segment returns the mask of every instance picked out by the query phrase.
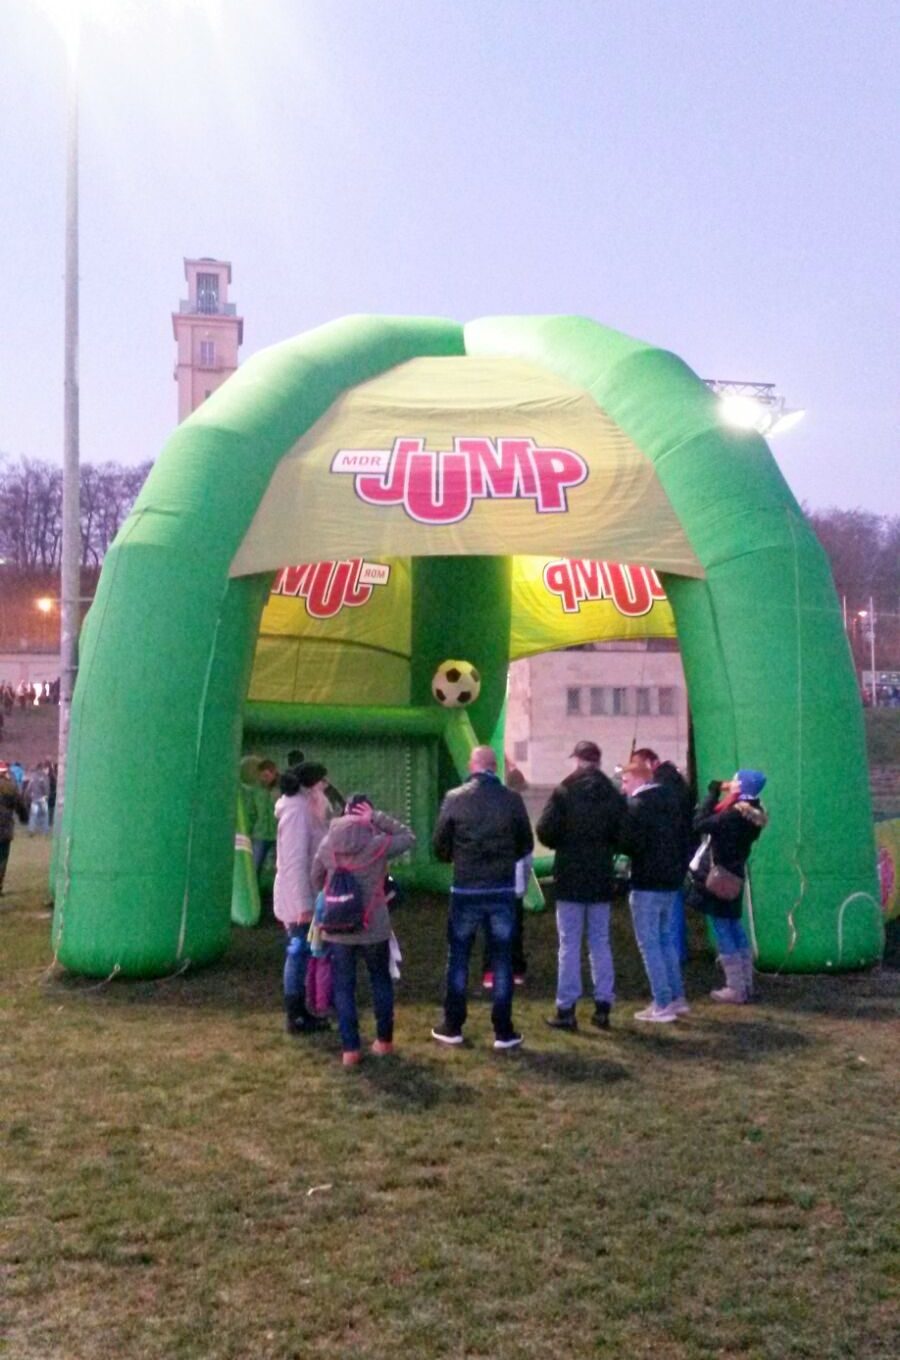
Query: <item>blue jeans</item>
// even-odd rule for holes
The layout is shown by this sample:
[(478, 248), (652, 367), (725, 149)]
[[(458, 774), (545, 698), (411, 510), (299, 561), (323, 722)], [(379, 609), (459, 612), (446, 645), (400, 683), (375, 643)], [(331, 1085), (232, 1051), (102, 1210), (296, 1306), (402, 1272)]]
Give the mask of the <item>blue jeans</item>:
[(343, 1051), (356, 1051), (361, 1047), (356, 1000), (357, 958), (362, 957), (368, 970), (375, 1016), (377, 1039), (391, 1043), (393, 1036), (394, 1004), (393, 985), (389, 969), (389, 941), (370, 944), (342, 944), (332, 943), (331, 948), (334, 1000)]
[(34, 800), (30, 804), (30, 809), (28, 827), (28, 832), (32, 835), (36, 833), (45, 834), (49, 831), (49, 813), (47, 797)]
[(610, 944), (610, 902), (585, 903), (557, 900), (556, 917), (559, 942), (558, 961), (557, 1005), (561, 1010), (574, 1006), (582, 994), (581, 963), (581, 944), (586, 924), (589, 956), (595, 1001), (611, 1004), (614, 1000), (614, 968)]
[(252, 838), (252, 856), (255, 870), (258, 877), (262, 870), (270, 850), (274, 850), (276, 842), (270, 839), (262, 839)]
[(284, 970), (284, 996), (305, 1004), (305, 985), (307, 965), (311, 955), (311, 949), (307, 939), (310, 922), (288, 926), (287, 930), (286, 951)]
[(679, 958), (672, 930), (672, 912), (676, 891), (657, 891), (632, 889), (629, 899), (635, 935), (650, 985), (654, 1004), (661, 1008), (667, 1006), (671, 1001), (684, 995)]
[(448, 918), (448, 957), (445, 999), (445, 1026), (453, 1033), (461, 1032), (467, 1016), (466, 999), (469, 959), (474, 940), (480, 926), (491, 933), (491, 970), (494, 976), (493, 1001), (491, 1016), (496, 1037), (507, 1038), (512, 1032), (512, 1011), (513, 985), (511, 953), (515, 919), (515, 892), (512, 888), (472, 890), (461, 893), (452, 888)]
[(683, 888), (676, 891), (672, 914), (672, 931), (679, 960), (683, 963), (687, 961), (688, 955), (687, 928), (685, 906), (685, 893)]
[(720, 955), (724, 956), (736, 954), (749, 949), (749, 940), (740, 918), (734, 919), (714, 916), (710, 916), (710, 921), (716, 940)]

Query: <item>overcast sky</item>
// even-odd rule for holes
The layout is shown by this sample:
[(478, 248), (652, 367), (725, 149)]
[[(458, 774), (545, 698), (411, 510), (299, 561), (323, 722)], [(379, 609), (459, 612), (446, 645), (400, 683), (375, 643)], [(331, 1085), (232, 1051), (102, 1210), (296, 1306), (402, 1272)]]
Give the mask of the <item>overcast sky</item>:
[[(796, 496), (811, 503), (900, 512), (898, 475), (900, 0), (260, 0), (110, 0), (116, 24), (91, 20), (83, 42), (81, 115), (81, 371), (83, 460), (135, 462), (156, 456), (177, 418), (171, 312), (185, 292), (182, 257), (211, 255), (233, 261), (232, 297), (246, 321), (242, 356), (350, 311), (443, 315), (463, 320), (495, 313), (577, 312), (675, 351), (703, 376), (774, 381), (790, 404), (807, 407), (806, 421), (772, 445)], [(65, 69), (62, 47), (38, 0), (0, 0), (0, 297), (6, 319), (0, 380), (0, 451), (61, 459), (62, 404)]]

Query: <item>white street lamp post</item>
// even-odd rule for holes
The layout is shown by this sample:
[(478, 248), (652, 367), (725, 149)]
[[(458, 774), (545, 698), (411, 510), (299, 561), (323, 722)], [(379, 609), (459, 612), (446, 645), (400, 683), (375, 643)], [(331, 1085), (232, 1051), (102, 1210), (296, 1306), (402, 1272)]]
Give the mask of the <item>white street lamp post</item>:
[(65, 227), (64, 430), (61, 565), (59, 749), (57, 805), (61, 814), (65, 793), (66, 761), (72, 696), (77, 672), (77, 646), (80, 621), (80, 567), (81, 553), (80, 530), (79, 381), (78, 368), (79, 317), (78, 162), (78, 97), (79, 27), (77, 12), (67, 42), (68, 80), (67, 105)]

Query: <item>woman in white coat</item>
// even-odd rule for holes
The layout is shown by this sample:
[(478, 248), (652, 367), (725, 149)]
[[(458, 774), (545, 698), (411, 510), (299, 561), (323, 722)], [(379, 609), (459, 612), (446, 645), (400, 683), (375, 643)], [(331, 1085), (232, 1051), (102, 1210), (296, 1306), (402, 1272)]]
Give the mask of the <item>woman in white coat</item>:
[(274, 914), (287, 933), (284, 973), (284, 1001), (287, 1032), (293, 1035), (307, 1034), (329, 1027), (327, 1021), (311, 1014), (306, 1005), (306, 970), (311, 953), (307, 937), (314, 913), (315, 897), (311, 881), (311, 871), (316, 852), (327, 831), (329, 805), (325, 793), (328, 772), (322, 764), (304, 762), (284, 772), (280, 784), (282, 795), (274, 806), (277, 824), (276, 865), (273, 899)]

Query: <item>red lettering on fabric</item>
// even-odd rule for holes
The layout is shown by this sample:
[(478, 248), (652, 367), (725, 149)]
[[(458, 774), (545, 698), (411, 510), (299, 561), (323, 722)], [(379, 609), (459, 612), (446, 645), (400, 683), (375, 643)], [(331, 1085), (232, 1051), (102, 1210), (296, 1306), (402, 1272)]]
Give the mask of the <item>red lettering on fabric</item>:
[(314, 619), (331, 619), (345, 607), (359, 607), (369, 603), (374, 587), (388, 584), (391, 569), (387, 564), (367, 563), (361, 558), (303, 564), (282, 568), (276, 577), (270, 594), (304, 599), (307, 614)]
[(558, 559), (544, 564), (543, 581), (548, 592), (559, 597), (565, 614), (579, 612), (583, 602), (596, 602), (606, 599), (611, 601), (619, 613), (626, 617), (640, 617), (648, 614), (655, 601), (665, 600), (666, 596), (656, 571), (643, 566), (586, 559)]
[[(569, 491), (588, 479), (588, 466), (582, 457), (569, 449), (537, 447), (529, 438), (454, 437), (451, 451), (427, 451), (423, 437), (398, 437), (390, 450), (381, 452), (386, 464), (376, 475), (361, 472), (354, 450), (338, 450), (331, 463), (332, 473), (353, 475), (356, 494), (365, 503), (380, 506), (401, 506), (414, 521), (438, 527), (453, 524), (468, 517), (475, 501), (505, 499), (532, 500), (537, 514), (567, 513)], [(371, 457), (380, 451), (366, 451)]]

